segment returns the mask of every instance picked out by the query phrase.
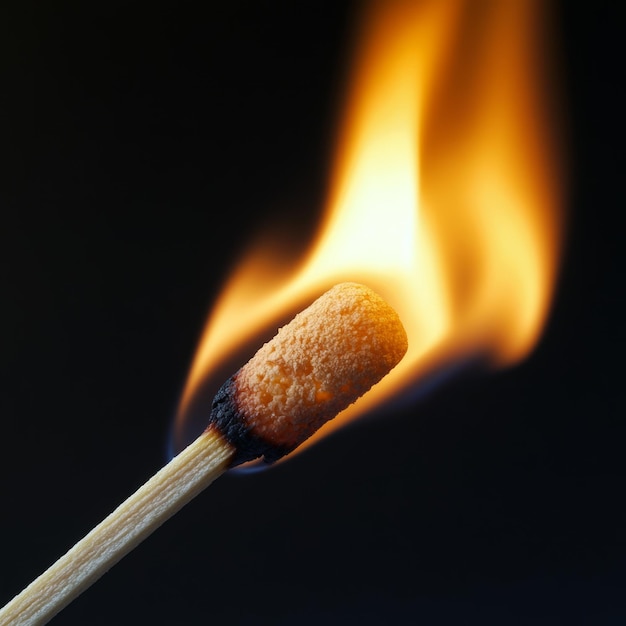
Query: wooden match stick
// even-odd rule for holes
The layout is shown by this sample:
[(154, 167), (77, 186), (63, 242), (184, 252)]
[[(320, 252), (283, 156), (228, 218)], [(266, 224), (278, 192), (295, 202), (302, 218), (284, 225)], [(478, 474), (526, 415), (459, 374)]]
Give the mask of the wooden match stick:
[(0, 611), (0, 625), (5, 626), (44, 624), (66, 606), (151, 533), (224, 472), (235, 452), (234, 448), (214, 429), (209, 429), (158, 472), (71, 549)]
[(219, 390), (214, 400), (206, 431), (157, 473), (47, 570), (0, 610), (0, 626), (38, 626), (46, 623), (163, 523), (222, 474), (227, 468), (261, 457), (271, 463), (296, 448), (326, 422), (357, 399), (389, 372), (403, 357), (407, 349), (406, 333), (395, 311), (379, 296), (367, 287), (354, 283), (343, 283), (335, 286), (294, 318)]

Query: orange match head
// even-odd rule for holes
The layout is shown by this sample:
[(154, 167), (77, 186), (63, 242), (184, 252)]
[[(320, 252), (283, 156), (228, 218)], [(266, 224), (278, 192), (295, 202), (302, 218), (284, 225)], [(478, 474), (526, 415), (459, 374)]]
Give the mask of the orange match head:
[[(366, 392), (389, 372), (403, 357), (407, 349), (407, 335), (396, 312), (377, 294), (367, 287), (356, 283), (342, 283), (333, 287), (278, 331), (277, 335), (260, 349), (245, 366), (241, 368), (216, 396), (213, 413), (219, 409), (221, 417), (215, 415), (212, 420), (220, 429), (239, 433), (269, 448), (260, 452), (252, 450), (253, 458), (264, 455), (267, 460), (274, 460), (297, 447), (328, 421)], [(231, 441), (239, 450), (242, 441)], [(234, 419), (238, 424), (225, 423)]]

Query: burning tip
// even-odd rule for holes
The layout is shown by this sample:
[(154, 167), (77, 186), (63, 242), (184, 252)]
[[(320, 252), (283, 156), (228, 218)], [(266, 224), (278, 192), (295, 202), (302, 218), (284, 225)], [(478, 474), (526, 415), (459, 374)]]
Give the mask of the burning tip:
[(341, 283), (330, 289), (279, 331), (274, 338), (259, 349), (252, 359), (223, 385), (213, 401), (210, 426), (218, 429), (237, 450), (232, 466), (264, 456), (265, 461), (273, 462), (296, 448), (327, 422), (355, 401), (381, 379), (403, 358), (408, 346), (406, 332), (395, 310), (376, 293), (366, 286), (355, 283)]

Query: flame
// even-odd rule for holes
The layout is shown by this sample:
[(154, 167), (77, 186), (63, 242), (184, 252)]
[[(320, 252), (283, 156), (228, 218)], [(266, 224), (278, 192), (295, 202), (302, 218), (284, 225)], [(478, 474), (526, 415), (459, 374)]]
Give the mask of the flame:
[(541, 38), (545, 18), (540, 1), (518, 0), (490, 3), (382, 0), (370, 4), (361, 22), (351, 87), (348, 92), (325, 215), (313, 246), (286, 279), (284, 268), (294, 266), (278, 256), (275, 243), (264, 239), (241, 261), (216, 304), (191, 367), (177, 419), (178, 427), (187, 421), (203, 385), (215, 378), (216, 387), (224, 381), (215, 374), (229, 356), (249, 344), (258, 347), (258, 337), (271, 328), (270, 338), (279, 324), (335, 283), (346, 279), (363, 282), (375, 289), (398, 311), (409, 336), (409, 351), (401, 364), (367, 394), (311, 439), (310, 443), (383, 402), (387, 398), (415, 386), (419, 379), (449, 363), (477, 355), (486, 356), (496, 366), (510, 365), (525, 357), (537, 342), (548, 313), (559, 260), (561, 220), (558, 177)]

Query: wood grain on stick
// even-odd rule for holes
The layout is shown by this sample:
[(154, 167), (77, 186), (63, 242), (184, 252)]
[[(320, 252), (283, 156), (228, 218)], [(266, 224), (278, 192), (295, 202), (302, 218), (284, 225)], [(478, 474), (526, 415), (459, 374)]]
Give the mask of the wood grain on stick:
[(149, 535), (224, 472), (234, 453), (233, 447), (225, 441), (219, 433), (209, 429), (173, 459), (47, 570), (36, 579), (0, 611), (0, 626), (38, 626), (46, 623)]

